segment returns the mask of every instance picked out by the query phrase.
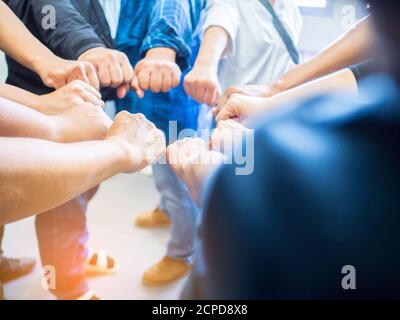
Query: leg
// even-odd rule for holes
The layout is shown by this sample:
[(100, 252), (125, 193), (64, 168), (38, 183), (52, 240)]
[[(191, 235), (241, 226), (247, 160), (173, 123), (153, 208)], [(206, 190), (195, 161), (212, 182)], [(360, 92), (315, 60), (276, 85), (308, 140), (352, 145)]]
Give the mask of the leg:
[(37, 216), (36, 219), (36, 229), (41, 258), (43, 266), (51, 266), (55, 268), (56, 288), (52, 291), (58, 299), (74, 299), (84, 294), (88, 291), (88, 287), (83, 264), (87, 255), (87, 251), (86, 244), (88, 237), (86, 222), (86, 211), (88, 202), (94, 195), (97, 189), (95, 188), (59, 207)]

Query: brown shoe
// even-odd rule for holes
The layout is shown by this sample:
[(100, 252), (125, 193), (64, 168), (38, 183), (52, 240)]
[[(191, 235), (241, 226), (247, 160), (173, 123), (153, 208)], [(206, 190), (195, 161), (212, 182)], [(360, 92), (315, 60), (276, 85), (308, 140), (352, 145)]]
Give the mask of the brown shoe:
[(169, 218), (165, 212), (161, 210), (157, 207), (157, 208), (150, 212), (146, 212), (139, 215), (136, 219), (136, 224), (138, 227), (147, 228), (165, 228), (170, 226), (170, 222)]
[(186, 275), (189, 270), (191, 269), (191, 265), (185, 261), (175, 260), (168, 257), (164, 257), (161, 261), (146, 271), (143, 276), (142, 280), (144, 285), (153, 286), (158, 286), (168, 284), (177, 280), (181, 278)]

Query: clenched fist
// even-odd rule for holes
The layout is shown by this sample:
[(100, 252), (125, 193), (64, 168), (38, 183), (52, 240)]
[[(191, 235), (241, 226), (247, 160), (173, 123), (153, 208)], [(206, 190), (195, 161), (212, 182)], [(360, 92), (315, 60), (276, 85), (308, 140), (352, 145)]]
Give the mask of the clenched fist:
[(210, 106), (214, 106), (219, 99), (221, 95), (221, 91), (216, 70), (213, 67), (204, 65), (195, 65), (191, 71), (187, 74), (184, 80), (184, 86), (186, 93), (199, 103), (204, 103)]
[(134, 172), (139, 171), (146, 167), (146, 166), (155, 162), (164, 154), (166, 147), (165, 135), (158, 129), (156, 128), (154, 124), (147, 120), (143, 114), (131, 114), (125, 111), (122, 111), (117, 115), (113, 124), (107, 132), (106, 140), (114, 142), (123, 147), (127, 156), (127, 161), (124, 172)]
[(253, 130), (248, 128), (236, 121), (232, 120), (227, 120), (225, 121), (218, 122), (217, 128), (213, 132), (212, 137), (211, 135), (210, 145), (213, 150), (216, 150), (228, 156), (231, 156), (235, 150), (236, 147), (240, 146), (243, 140), (247, 134), (252, 134)]
[(221, 153), (209, 150), (207, 144), (201, 139), (197, 138), (186, 138), (182, 140), (179, 140), (167, 147), (167, 161), (168, 163), (179, 178), (183, 180), (187, 186), (194, 201), (200, 206), (201, 193), (204, 183), (216, 168), (224, 162), (225, 158)]
[(131, 84), (132, 89), (135, 90), (139, 98), (144, 98), (144, 92), (148, 90), (154, 93), (167, 92), (176, 87), (180, 84), (181, 70), (175, 62), (175, 53), (172, 49), (166, 48), (156, 48), (148, 51), (145, 58), (138, 62), (135, 68), (135, 76)]
[(96, 71), (94, 67), (91, 63), (87, 62), (82, 62), (65, 60), (54, 56), (54, 58), (49, 61), (43, 61), (36, 71), (39, 75), (45, 85), (51, 88), (58, 89), (75, 80), (80, 80), (88, 84), (97, 89), (99, 89), (99, 80)]
[(112, 121), (103, 110), (101, 107), (88, 103), (84, 103), (84, 104), (71, 108), (57, 115), (51, 116), (55, 124), (55, 128), (57, 133), (56, 141), (67, 143), (73, 142), (93, 140), (104, 140), (107, 130), (111, 125)]
[(124, 53), (111, 49), (98, 47), (91, 49), (85, 52), (79, 57), (79, 61), (87, 61), (94, 65), (100, 82), (101, 87), (110, 87), (117, 88), (117, 94), (120, 99), (124, 98), (127, 93), (134, 74), (133, 69), (128, 58)]
[(85, 103), (89, 103), (104, 108), (104, 102), (102, 101), (100, 92), (91, 86), (84, 82), (79, 80), (76, 80), (49, 94), (38, 96), (36, 104), (37, 105), (36, 109), (45, 114), (52, 115), (61, 113), (71, 108), (79, 106)]

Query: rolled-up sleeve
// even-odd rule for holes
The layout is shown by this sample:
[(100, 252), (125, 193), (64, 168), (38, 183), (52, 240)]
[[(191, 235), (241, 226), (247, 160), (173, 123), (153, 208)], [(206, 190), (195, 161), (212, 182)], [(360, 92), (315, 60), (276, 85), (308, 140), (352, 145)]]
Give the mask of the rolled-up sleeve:
[(199, 26), (201, 19), (202, 12), (206, 3), (202, 0), (157, 0), (153, 6), (149, 21), (148, 32), (142, 43), (141, 54), (143, 55), (150, 49), (161, 47), (167, 47), (175, 50), (177, 55), (177, 62), (182, 69), (186, 69), (189, 63), (192, 53), (192, 42), (194, 34), (199, 31)]
[(223, 28), (228, 34), (229, 38), (227, 47), (223, 53), (222, 58), (227, 58), (235, 54), (235, 40), (237, 35), (239, 24), (239, 14), (236, 2), (238, 0), (208, 0), (207, 2), (206, 17), (204, 27), (204, 31), (211, 27), (216, 26)]

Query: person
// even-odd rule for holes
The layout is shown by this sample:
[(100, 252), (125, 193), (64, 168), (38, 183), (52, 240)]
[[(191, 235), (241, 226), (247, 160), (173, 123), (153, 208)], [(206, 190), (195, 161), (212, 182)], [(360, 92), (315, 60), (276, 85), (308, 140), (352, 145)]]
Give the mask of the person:
[[(101, 88), (102, 100), (108, 101), (125, 95), (133, 76), (133, 69), (125, 54), (113, 49), (114, 45), (103, 10), (98, 1), (87, 0), (83, 1), (70, 0), (66, 1), (6, 0), (5, 2), (35, 36), (52, 51), (59, 56), (84, 63), (93, 64), (98, 81), (98, 87)], [(102, 273), (108, 274), (117, 270), (118, 262), (114, 257), (92, 250), (88, 250), (85, 245), (88, 238), (86, 219), (85, 215), (88, 203), (95, 193), (97, 187), (62, 205), (36, 217), (36, 230), (42, 263), (44, 265), (53, 265), (57, 270), (57, 288), (52, 291), (58, 299), (75, 299), (83, 296), (90, 298), (90, 292), (86, 278), (86, 272), (95, 269), (97, 274)], [(44, 95), (53, 92), (43, 84), (41, 79), (28, 69), (7, 56), (7, 62), (9, 69), (7, 83), (21, 88), (38, 95)], [(55, 9), (57, 22), (57, 28), (42, 28), (43, 15), (42, 8), (49, 5)], [(75, 135), (83, 133), (80, 129)], [(53, 230), (62, 230), (57, 233)]]
[[(79, 87), (84, 88), (91, 88), (90, 84), (98, 87), (98, 81), (94, 68), (90, 63), (65, 60), (56, 56), (36, 39), (29, 32), (2, 1), (0, 4), (0, 11), (2, 18), (0, 22), (0, 48), (40, 75), (41, 79), (49, 86), (58, 87), (73, 80), (76, 82), (81, 80)], [(62, 108), (73, 99), (77, 95), (69, 94), (65, 91), (70, 91), (71, 87), (57, 89), (57, 93), (40, 97), (7, 85), (0, 85), (0, 96), (4, 97), (8, 97), (14, 100), (22, 99), (30, 103), (33, 108), (40, 108), (44, 112), (54, 109), (57, 106)], [(4, 283), (18, 278), (31, 272), (35, 265), (35, 260), (31, 258), (21, 258), (17, 259), (4, 256), (1, 244), (4, 233), (4, 226), (0, 226), (0, 281)], [(101, 99), (91, 93), (94, 90), (81, 90), (79, 96), (84, 102), (87, 97), (93, 103), (100, 103)], [(30, 43), (30, 50), (26, 50), (17, 43)]]
[(259, 85), (276, 81), (293, 65), (291, 55), (276, 26), (276, 19), (278, 19), (294, 49), (299, 39), (302, 27), (302, 19), (298, 8), (292, 0), (266, 0), (276, 18), (262, 5), (264, 1), (254, 0), (249, 1), (229, 0), (210, 0), (207, 6), (207, 13), (204, 27), (205, 31), (200, 51), (193, 68), (185, 78), (185, 90), (192, 98), (202, 103), (214, 106), (228, 87), (234, 85)]
[[(254, 170), (252, 174), (244, 176), (235, 175), (235, 165), (221, 165), (209, 179), (203, 194), (204, 214), (200, 231), (200, 245), (192, 275), (184, 294), (184, 298), (207, 299), (392, 299), (399, 297), (400, 279), (398, 271), (400, 264), (399, 254), (398, 211), (399, 204), (398, 183), (400, 179), (399, 158), (400, 119), (398, 33), (392, 31), (400, 28), (398, 13), (400, 6), (397, 1), (368, 1), (371, 5), (374, 28), (374, 42), (380, 50), (376, 57), (385, 67), (386, 72), (365, 80), (360, 86), (362, 99), (355, 100), (342, 94), (324, 95), (265, 114), (256, 124)], [(188, 159), (183, 167), (179, 164), (173, 167), (178, 172), (192, 174)], [(203, 152), (210, 152), (204, 147)]]
[[(73, 198), (112, 176), (121, 172), (129, 173), (138, 171), (161, 156), (165, 149), (165, 139), (161, 131), (159, 130), (141, 114), (132, 115), (127, 112), (122, 112), (117, 115), (115, 120), (106, 133), (105, 140), (90, 141), (73, 143), (58, 143), (40, 139), (19, 137), (7, 138), (2, 135), (0, 139), (0, 152), (2, 160), (0, 167), (0, 188), (1, 192), (0, 217), (0, 224), (8, 223), (23, 219), (34, 214), (40, 214)], [(13, 107), (24, 109), (25, 107), (0, 98), (1, 109), (9, 104)], [(143, 135), (149, 138), (143, 140)], [(25, 154), (31, 155), (28, 159)], [(48, 150), (44, 154), (43, 150)]]
[[(117, 102), (118, 110), (127, 109), (132, 112), (141, 112), (160, 129), (164, 132), (169, 143), (179, 138), (189, 131), (193, 135), (199, 127), (198, 115), (201, 106), (190, 98), (184, 91), (181, 78), (188, 71), (196, 56), (200, 42), (201, 20), (205, 1), (192, 0), (186, 1), (169, 0), (167, 1), (154, 0), (150, 1), (122, 1), (120, 18), (116, 41), (118, 49), (125, 53), (135, 67), (135, 76), (131, 84), (135, 92), (129, 92), (124, 100)], [(193, 202), (186, 187), (166, 164), (158, 164), (153, 166), (155, 184), (161, 196), (158, 207), (152, 211), (140, 214), (136, 220), (136, 224), (141, 227), (165, 226), (171, 220), (171, 237), (169, 241), (166, 256), (143, 274), (143, 283), (152, 286), (167, 284), (184, 276), (190, 270), (194, 248), (194, 239), (199, 210)], [(201, 123), (199, 128), (207, 126)]]
[(341, 91), (354, 96), (358, 96), (358, 87), (360, 82), (365, 78), (380, 71), (380, 66), (373, 60), (367, 60), (334, 73), (276, 94), (270, 97), (250, 96), (236, 93), (231, 95), (224, 105), (219, 106), (214, 109), (214, 113), (217, 121), (223, 121), (229, 119), (236, 119), (243, 122), (264, 112), (287, 104), (292, 103), (325, 93)]
[[(367, 16), (357, 23), (350, 30), (345, 33), (320, 53), (305, 63), (295, 66), (277, 80), (272, 82), (267, 82), (257, 85), (234, 85), (229, 87), (224, 93), (223, 97), (219, 100), (218, 105), (214, 112), (215, 115), (228, 103), (234, 108), (237, 101), (239, 107), (246, 103), (250, 109), (253, 104), (256, 110), (265, 102), (267, 106), (269, 101), (275, 106), (273, 99), (269, 100), (266, 99), (282, 93), (281, 97), (301, 97), (305, 98), (315, 92), (329, 91), (340, 89), (349, 89), (354, 91), (355, 85), (353, 73), (348, 68), (351, 66), (366, 60), (372, 59), (374, 55), (374, 47), (371, 41), (371, 18)], [(304, 86), (300, 89), (296, 90), (291, 90), (311, 82), (313, 83), (308, 86)], [(284, 98), (278, 98), (278, 105)], [(287, 90), (294, 93), (284, 94)], [(379, 66), (373, 68), (377, 70)], [(323, 79), (320, 81), (314, 81), (319, 79)]]

